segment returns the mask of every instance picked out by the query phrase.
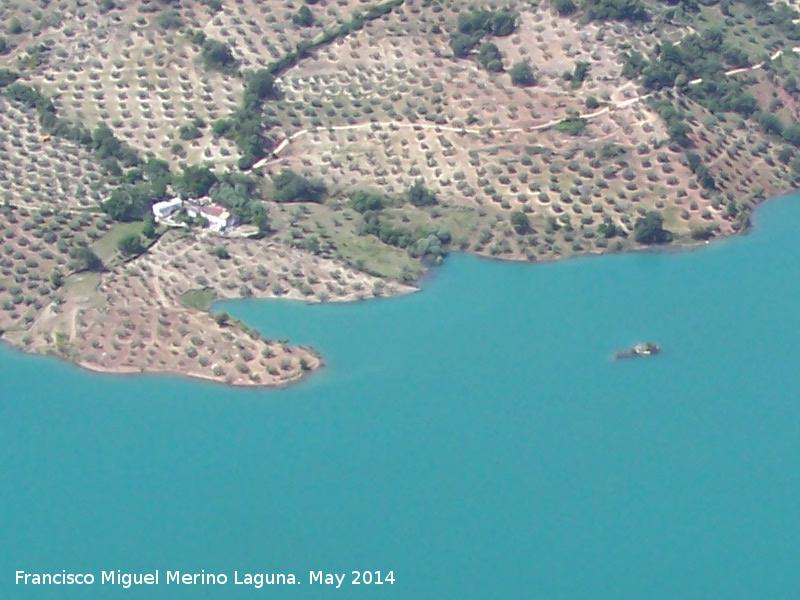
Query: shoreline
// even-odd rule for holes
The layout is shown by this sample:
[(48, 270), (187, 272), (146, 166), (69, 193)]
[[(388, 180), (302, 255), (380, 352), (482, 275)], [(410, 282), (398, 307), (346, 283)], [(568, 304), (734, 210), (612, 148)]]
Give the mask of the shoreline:
[[(35, 354), (53, 357), (95, 374), (112, 376), (160, 375), (188, 378), (235, 388), (276, 389), (285, 389), (292, 385), (301, 383), (316, 371), (325, 367), (325, 361), (312, 346), (295, 346), (291, 347), (314, 358), (310, 365), (282, 379), (271, 378), (265, 381), (233, 379), (229, 376), (206, 374), (197, 370), (191, 371), (174, 368), (154, 368), (150, 365), (139, 367), (124, 365), (110, 367), (65, 355), (50, 348), (29, 350), (9, 338), (5, 330), (0, 336), (0, 340), (9, 347), (24, 354)], [(709, 240), (695, 240), (683, 239), (676, 243), (632, 248), (616, 251), (575, 253), (541, 260), (532, 260), (524, 258), (501, 258), (480, 253), (458, 250), (449, 255), (463, 254), (491, 262), (535, 265), (539, 264), (550, 265), (567, 260), (639, 253), (654, 254), (675, 254), (701, 249), (719, 242), (750, 234), (756, 226), (752, 224), (738, 231), (716, 236)], [(384, 298), (391, 298), (424, 291), (425, 285), (437, 275), (439, 265), (427, 265), (421, 276), (409, 284), (402, 284), (403, 288), (383, 289), (379, 295), (366, 296), (352, 292), (338, 297), (324, 300), (283, 295), (279, 296), (264, 294), (245, 297), (229, 295), (220, 290), (215, 289), (219, 296), (206, 311), (195, 309), (184, 309), (213, 319), (215, 305), (224, 302), (236, 302), (244, 300), (277, 301), (283, 300), (311, 305), (331, 303), (354, 303)], [(797, 192), (788, 192), (759, 203), (754, 210), (770, 201), (788, 197)], [(245, 331), (253, 331), (247, 323), (239, 322)], [(16, 331), (16, 335), (24, 335), (24, 331)]]

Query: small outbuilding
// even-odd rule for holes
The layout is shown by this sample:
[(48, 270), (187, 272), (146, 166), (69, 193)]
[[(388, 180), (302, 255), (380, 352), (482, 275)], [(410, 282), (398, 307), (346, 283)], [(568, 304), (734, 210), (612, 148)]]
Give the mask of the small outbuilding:
[(179, 197), (175, 197), (175, 198), (168, 200), (155, 203), (152, 207), (152, 211), (156, 222), (159, 222), (165, 218), (180, 210), (183, 205), (183, 200)]

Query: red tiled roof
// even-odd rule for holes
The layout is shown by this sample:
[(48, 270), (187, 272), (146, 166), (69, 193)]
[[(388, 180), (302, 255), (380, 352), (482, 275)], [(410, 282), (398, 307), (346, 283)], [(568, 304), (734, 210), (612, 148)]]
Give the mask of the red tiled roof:
[(219, 205), (214, 204), (205, 206), (200, 209), (202, 214), (210, 215), (216, 217), (221, 217), (226, 210), (225, 208)]

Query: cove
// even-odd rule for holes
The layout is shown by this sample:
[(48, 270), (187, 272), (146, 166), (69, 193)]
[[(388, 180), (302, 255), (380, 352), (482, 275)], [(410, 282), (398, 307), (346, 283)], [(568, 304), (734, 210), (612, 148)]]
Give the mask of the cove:
[[(10, 598), (250, 598), (253, 586), (14, 586), (14, 571), (135, 572), (292, 573), (303, 583), (258, 591), (280, 598), (389, 598), (708, 599), (795, 598), (800, 585), (800, 511), (800, 418), (798, 353), (800, 270), (797, 225), (800, 221), (800, 196), (788, 196), (758, 209), (754, 233), (688, 252), (594, 257), (540, 265), (497, 263), (460, 255), (449, 258), (417, 295), (354, 304), (309, 306), (290, 302), (240, 301), (219, 307), (274, 337), (317, 347), (328, 366), (299, 385), (280, 390), (235, 389), (167, 376), (120, 377), (91, 375), (63, 362), (0, 350), (2, 394), (0, 401), (0, 532), (0, 596)], [(354, 570), (394, 572), (393, 586), (342, 585), (337, 591), (307, 584), (309, 572), (348, 573)], [(647, 338), (659, 342), (664, 352), (654, 359), (614, 362), (612, 352)]]

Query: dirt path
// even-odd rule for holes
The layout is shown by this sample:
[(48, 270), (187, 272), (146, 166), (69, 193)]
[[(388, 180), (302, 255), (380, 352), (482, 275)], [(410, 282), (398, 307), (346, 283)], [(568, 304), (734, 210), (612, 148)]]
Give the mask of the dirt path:
[(78, 314), (81, 308), (76, 306), (72, 312), (70, 323), (70, 328), (69, 339), (72, 341), (77, 339), (77, 328)]
[[(292, 142), (300, 137), (309, 133), (329, 131), (343, 131), (363, 129), (375, 126), (401, 129), (428, 130), (432, 129), (457, 133), (467, 133), (481, 135), (485, 133), (510, 134), (538, 131), (554, 127), (565, 119), (559, 118), (540, 124), (526, 127), (510, 128), (484, 127), (480, 128), (458, 127), (426, 123), (398, 123), (394, 121), (384, 121), (306, 129), (298, 131), (281, 141), (269, 157), (262, 158), (251, 167), (251, 171), (264, 166), (280, 158), (279, 154), (285, 150)], [(617, 110), (625, 109), (651, 97), (653, 93), (638, 96), (621, 101), (612, 101), (610, 105), (598, 110), (581, 114), (574, 117), (586, 120), (590, 120)], [(752, 66), (733, 69), (723, 72), (726, 77), (761, 69), (765, 66), (765, 61)], [(778, 50), (770, 57), (770, 61), (776, 60), (783, 54), (783, 50)], [(703, 83), (703, 78), (697, 78), (688, 82), (688, 86)], [(634, 84), (631, 80), (619, 88), (622, 90)], [(800, 46), (792, 48), (795, 53), (800, 53)]]

